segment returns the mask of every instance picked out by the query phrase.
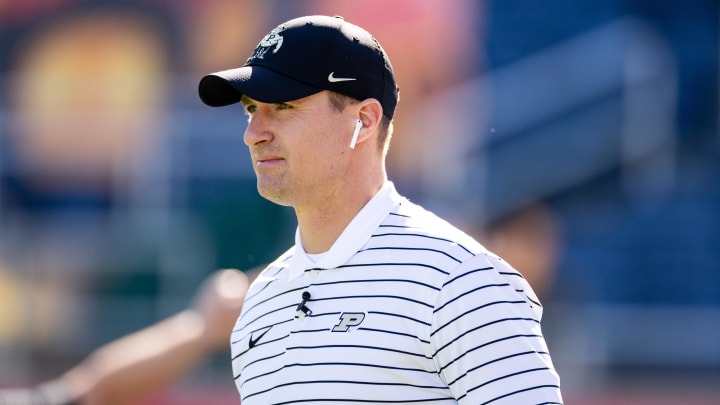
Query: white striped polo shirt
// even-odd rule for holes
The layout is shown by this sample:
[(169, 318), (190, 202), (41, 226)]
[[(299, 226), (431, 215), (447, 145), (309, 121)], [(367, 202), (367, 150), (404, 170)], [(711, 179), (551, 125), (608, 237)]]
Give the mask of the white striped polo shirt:
[(304, 252), (296, 231), (296, 245), (270, 264), (256, 279), (247, 293), (245, 304), (231, 336), (232, 369), (243, 405), (344, 403), (393, 404), (555, 404), (562, 403), (558, 378), (539, 326), (543, 308), (523, 276), (463, 232), (397, 194), (390, 182), (359, 212), (327, 253), (314, 264)]

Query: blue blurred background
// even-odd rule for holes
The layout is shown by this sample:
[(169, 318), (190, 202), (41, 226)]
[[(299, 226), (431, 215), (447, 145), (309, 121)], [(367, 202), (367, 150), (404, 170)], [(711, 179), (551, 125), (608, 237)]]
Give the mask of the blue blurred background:
[[(545, 304), (545, 333), (563, 383), (567, 404), (715, 403), (720, 392), (720, 139), (718, 128), (720, 5), (714, 0), (489, 0), (485, 1), (383, 0), (243, 0), (33, 0), (0, 3), (0, 387), (30, 384), (58, 375), (103, 344), (184, 309), (201, 280), (217, 268), (233, 267), (247, 270), (271, 260), (291, 244), (295, 226), (293, 212), (260, 199), (242, 136), (246, 121), (239, 107), (207, 108), (196, 97), (197, 82), (204, 74), (241, 65), (262, 36), (283, 20), (309, 13), (339, 15), (372, 31), (390, 55), (402, 90), (387, 170), (400, 191), (472, 233), (525, 274)], [(226, 354), (213, 358), (154, 403), (237, 403)]]

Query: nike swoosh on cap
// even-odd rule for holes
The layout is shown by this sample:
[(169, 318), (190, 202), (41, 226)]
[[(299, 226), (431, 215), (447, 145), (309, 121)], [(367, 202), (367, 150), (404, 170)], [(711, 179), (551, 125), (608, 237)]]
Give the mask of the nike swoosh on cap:
[(338, 78), (334, 77), (334, 72), (331, 72), (328, 76), (328, 81), (331, 82), (335, 82), (352, 81), (357, 79), (355, 78)]

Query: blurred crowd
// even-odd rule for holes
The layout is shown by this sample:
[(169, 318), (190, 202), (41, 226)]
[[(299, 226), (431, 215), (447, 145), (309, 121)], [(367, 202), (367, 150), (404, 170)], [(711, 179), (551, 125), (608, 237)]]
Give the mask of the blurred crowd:
[[(269, 27), (302, 14), (340, 15), (374, 33), (390, 55), (402, 91), (388, 161), (388, 172), (400, 192), (442, 214), (473, 234), (524, 273), (546, 305), (546, 335), (569, 394), (633, 381), (655, 387), (667, 378), (685, 384), (717, 380), (720, 370), (720, 194), (718, 154), (718, 47), (720, 7), (714, 0), (677, 3), (671, 0), (461, 0), (339, 0), (40, 0), (0, 4), (0, 387), (28, 384), (57, 375), (102, 344), (184, 309), (200, 281), (219, 268), (249, 269), (269, 261), (292, 243), (293, 215), (259, 197), (242, 137), (246, 121), (241, 109), (229, 107), (209, 112), (197, 98), (197, 82), (204, 74), (240, 65)], [(199, 385), (217, 384), (234, 393), (227, 358), (220, 355), (191, 378)]]

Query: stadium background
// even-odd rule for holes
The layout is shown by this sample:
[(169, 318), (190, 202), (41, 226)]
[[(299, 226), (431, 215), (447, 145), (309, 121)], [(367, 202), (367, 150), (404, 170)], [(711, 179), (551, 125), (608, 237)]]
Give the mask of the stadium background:
[[(241, 65), (263, 34), (280, 22), (303, 13), (338, 14), (374, 32), (393, 60), (402, 94), (388, 169), (399, 190), (473, 233), (526, 274), (546, 305), (545, 333), (563, 383), (567, 404), (710, 404), (720, 393), (720, 176), (718, 118), (718, 48), (720, 9), (716, 1), (632, 0), (345, 1), (133, 0), (32, 0), (0, 3), (0, 388), (27, 385), (58, 375), (101, 345), (181, 310), (204, 277), (219, 267), (250, 268), (270, 260), (292, 242), (293, 213), (258, 198), (242, 136), (245, 118), (237, 108), (208, 109), (196, 97), (197, 80), (205, 73)], [(237, 403), (228, 358), (221, 353), (147, 404)]]

